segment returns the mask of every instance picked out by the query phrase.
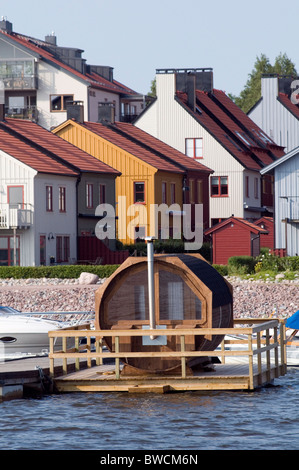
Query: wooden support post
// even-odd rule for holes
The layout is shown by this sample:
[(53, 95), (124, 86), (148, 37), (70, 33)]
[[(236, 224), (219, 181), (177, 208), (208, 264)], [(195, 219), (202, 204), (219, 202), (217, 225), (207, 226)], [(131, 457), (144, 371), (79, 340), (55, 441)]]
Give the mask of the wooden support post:
[[(67, 337), (64, 336), (62, 339), (62, 349), (64, 353), (66, 352), (67, 348)], [(67, 358), (63, 358), (63, 375), (67, 375)]]
[(267, 346), (266, 356), (267, 360), (266, 361), (266, 370), (267, 380), (269, 383), (271, 379), (270, 366), (271, 368), (270, 352), (269, 345), (270, 347), (270, 336), (269, 329), (267, 329), (266, 332), (266, 348)]
[[(119, 379), (120, 377), (120, 360), (118, 356), (116, 359), (115, 357), (115, 369), (116, 379)], [(118, 353), (119, 353), (119, 336), (116, 336), (115, 339), (115, 352)]]
[(284, 374), (286, 374), (287, 369), (287, 365), (286, 346), (286, 329), (285, 322), (281, 322), (280, 325), (280, 343), (281, 359), (282, 371), (280, 371)]
[[(262, 367), (261, 352), (259, 352), (258, 355), (257, 359), (258, 363), (258, 382), (260, 386), (262, 383)], [(261, 346), (261, 332), (257, 332), (257, 349), (260, 350)]]
[(224, 355), (225, 347), (225, 337), (224, 337), (221, 343), (221, 350), (222, 354), (221, 357), (221, 363), (224, 364), (225, 364), (225, 353)]
[[(78, 371), (80, 370), (80, 364), (79, 357), (76, 357), (75, 362), (75, 370)], [(76, 353), (79, 353), (79, 337), (76, 337), (75, 340), (75, 345)]]
[[(90, 354), (91, 350), (91, 338), (89, 335), (87, 338), (87, 352), (89, 352)], [(87, 365), (90, 369), (91, 365), (91, 357), (88, 357), (87, 360)]]
[(252, 341), (252, 334), (249, 334), (248, 337), (249, 362), (249, 386), (252, 391), (254, 389), (253, 380), (253, 360)]
[[(102, 338), (96, 338), (95, 343), (96, 349), (96, 353), (102, 353), (103, 351), (103, 349)], [(101, 357), (96, 357), (96, 365), (98, 366), (103, 364), (103, 358)]]
[(50, 358), (50, 364), (49, 369), (50, 377), (54, 378), (54, 358), (51, 357), (51, 353), (52, 355), (54, 351), (54, 339), (55, 338), (51, 337), (49, 339)]
[(274, 342), (276, 345), (274, 350), (275, 364), (275, 377), (277, 378), (279, 376), (278, 365), (278, 338), (277, 327), (275, 327), (274, 330)]
[[(181, 362), (182, 374), (182, 378), (186, 378), (186, 357), (181, 357)], [(185, 352), (185, 335), (181, 335), (181, 351), (184, 352)]]

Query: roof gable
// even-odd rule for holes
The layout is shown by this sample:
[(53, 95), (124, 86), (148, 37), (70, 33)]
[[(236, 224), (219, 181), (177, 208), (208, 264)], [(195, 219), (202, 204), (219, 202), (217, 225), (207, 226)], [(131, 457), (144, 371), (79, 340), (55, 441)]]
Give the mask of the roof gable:
[(245, 168), (253, 170), (259, 170), (284, 154), (283, 148), (278, 146), (239, 108), (230, 99), (224, 92), (215, 89), (211, 92), (205, 92), (200, 90), (196, 90), (196, 100), (194, 112), (187, 104), (187, 93), (177, 92), (177, 101), (184, 105), (188, 110), (201, 125)]
[(95, 72), (89, 73), (83, 73), (70, 66), (54, 53), (54, 51), (49, 48), (49, 44), (47, 42), (31, 37), (14, 32), (8, 33), (0, 29), (0, 37), (4, 38), (11, 43), (19, 46), (24, 51), (29, 51), (33, 56), (41, 58), (55, 67), (64, 70), (65, 72), (74, 76), (79, 80), (86, 84), (86, 86), (90, 86), (119, 94), (129, 94), (136, 95), (137, 93), (114, 79), (111, 82)]
[(218, 231), (224, 228), (228, 225), (235, 224), (249, 230), (249, 231), (254, 233), (256, 234), (260, 233), (267, 234), (267, 230), (263, 229), (259, 226), (246, 220), (247, 219), (238, 218), (233, 216), (221, 222), (210, 228), (205, 231), (205, 235), (208, 235)]
[(11, 118), (1, 123), (2, 130), (13, 131), (16, 139), (31, 142), (32, 146), (34, 145), (42, 152), (47, 152), (52, 154), (52, 158), (60, 162), (64, 165), (73, 168), (75, 172), (85, 172), (110, 174), (116, 176), (120, 174), (118, 171), (89, 154), (35, 123), (31, 122), (32, 121), (21, 120)]
[(141, 141), (137, 142), (118, 130), (117, 125), (113, 126), (106, 125), (99, 123), (90, 122), (78, 123), (74, 121), (68, 121), (65, 123), (57, 127), (54, 131), (55, 132), (68, 125), (73, 125), (82, 126), (82, 127), (114, 145), (131, 155), (157, 170), (170, 172), (173, 173), (183, 174), (184, 170), (174, 163), (163, 158), (155, 152), (144, 147)]

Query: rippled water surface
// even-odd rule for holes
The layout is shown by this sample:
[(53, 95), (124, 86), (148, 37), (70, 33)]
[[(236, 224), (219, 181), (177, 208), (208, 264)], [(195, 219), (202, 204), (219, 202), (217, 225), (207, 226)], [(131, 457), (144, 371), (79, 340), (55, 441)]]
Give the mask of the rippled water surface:
[(124, 393), (77, 393), (47, 396), (39, 399), (25, 399), (0, 403), (0, 450), (129, 450), (165, 450), (169, 449), (186, 450), (264, 450), (277, 449), (282, 450), (299, 449), (299, 368), (290, 368), (286, 376), (276, 380), (274, 385), (254, 392), (193, 392), (159, 395), (152, 394), (136, 395)]

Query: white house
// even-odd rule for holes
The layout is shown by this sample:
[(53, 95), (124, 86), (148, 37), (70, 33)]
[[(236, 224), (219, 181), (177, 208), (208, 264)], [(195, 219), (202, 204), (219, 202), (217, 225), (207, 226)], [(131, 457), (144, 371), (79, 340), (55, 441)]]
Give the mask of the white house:
[(57, 39), (55, 35), (46, 36), (44, 40), (37, 39), (14, 32), (12, 23), (4, 19), (0, 23), (0, 79), (4, 83), (6, 116), (30, 119), (48, 129), (55, 127), (67, 119), (67, 109), (72, 110), (72, 104), (81, 102), (81, 108), (76, 107), (74, 111), (82, 113), (81, 119), (88, 121), (97, 121), (99, 109), (112, 106), (117, 120), (129, 121), (136, 117), (142, 110), (148, 97), (139, 94), (115, 80), (113, 76), (113, 68), (108, 66), (88, 65), (82, 56), (83, 50), (77, 48), (63, 47), (57, 45)]
[(212, 169), (214, 173), (210, 176), (210, 226), (233, 215), (237, 217), (254, 220), (273, 212), (272, 183), (270, 175), (261, 178), (260, 169), (272, 162), (284, 153), (253, 121), (234, 104), (224, 92), (213, 88), (213, 69), (163, 69), (156, 72), (156, 100), (150, 105), (134, 120), (134, 125), (147, 132)]
[(261, 175), (274, 174), (274, 180), (275, 210), (274, 218), (275, 232), (274, 241), (275, 249), (283, 251), (287, 256), (298, 256), (299, 250), (299, 146), (276, 161), (261, 170)]
[(266, 74), (261, 77), (261, 98), (251, 109), (247, 114), (257, 125), (279, 145), (285, 148), (285, 151), (288, 152), (299, 146), (299, 79), (288, 76), (280, 76), (276, 74), (266, 75)]
[(115, 205), (115, 179), (120, 173), (102, 162), (50, 132), (37, 124), (30, 121), (15, 119), (8, 119), (0, 123), (0, 265), (16, 265), (31, 266), (54, 263), (68, 263), (81, 257), (77, 249), (78, 236), (87, 234), (84, 246), (89, 244), (90, 238), (94, 233), (96, 224), (95, 209), (101, 196), (103, 202)]

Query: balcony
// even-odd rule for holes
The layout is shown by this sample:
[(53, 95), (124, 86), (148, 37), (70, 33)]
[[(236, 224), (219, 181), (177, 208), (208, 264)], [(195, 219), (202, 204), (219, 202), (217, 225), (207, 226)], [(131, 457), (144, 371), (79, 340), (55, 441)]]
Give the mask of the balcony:
[(24, 229), (30, 228), (33, 224), (33, 209), (31, 204), (20, 204), (17, 206), (11, 206), (8, 204), (0, 204), (0, 229), (10, 229), (15, 228), (20, 229)]
[(38, 88), (37, 83), (38, 83), (37, 78), (35, 75), (31, 76), (18, 76), (10, 75), (12, 76), (0, 77), (3, 81), (5, 90), (35, 90)]
[(38, 120), (38, 113), (37, 109), (34, 105), (33, 107), (17, 108), (11, 108), (5, 107), (5, 116), (10, 118), (27, 119), (33, 122), (37, 122)]

